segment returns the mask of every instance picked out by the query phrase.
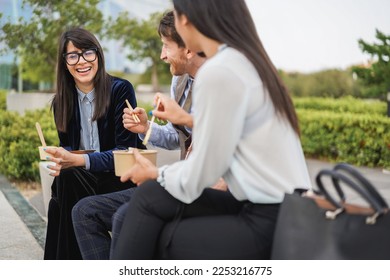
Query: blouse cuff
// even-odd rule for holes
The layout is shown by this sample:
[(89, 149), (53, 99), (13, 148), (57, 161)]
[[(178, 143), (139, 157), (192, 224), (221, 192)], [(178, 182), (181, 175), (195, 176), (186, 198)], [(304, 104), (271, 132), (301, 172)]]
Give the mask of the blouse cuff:
[(165, 171), (168, 167), (168, 165), (164, 165), (166, 166), (163, 166), (158, 169), (158, 173), (157, 182), (163, 187), (165, 187), (165, 180), (164, 173)]
[(90, 160), (88, 155), (86, 154), (83, 155), (85, 162), (85, 168), (86, 170), (90, 170)]

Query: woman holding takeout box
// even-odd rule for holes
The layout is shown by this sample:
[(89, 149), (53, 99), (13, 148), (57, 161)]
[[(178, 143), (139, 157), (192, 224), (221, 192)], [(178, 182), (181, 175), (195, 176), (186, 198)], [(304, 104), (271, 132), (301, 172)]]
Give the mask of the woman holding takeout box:
[[(197, 73), (193, 90), (194, 117), (193, 122), (193, 149), (187, 160), (157, 168), (135, 151), (136, 165), (120, 178), (135, 182), (138, 186), (131, 199), (112, 257), (116, 259), (151, 259), (156, 258), (179, 259), (269, 259), (279, 206), (286, 192), (292, 192), (296, 186), (310, 188), (310, 181), (299, 137), (299, 125), (292, 101), (275, 68), (262, 45), (249, 11), (244, 0), (173, 0), (176, 28), (187, 48), (194, 52), (205, 52), (207, 59)], [(222, 176), (229, 187), (229, 192), (221, 192), (208, 188)], [(164, 111), (165, 107), (159, 106), (155, 111)]]
[(52, 109), (60, 143), (60, 148), (46, 148), (45, 151), (51, 155), (47, 159), (56, 164), (49, 164), (50, 174), (55, 177), (52, 187), (52, 197), (49, 204), (48, 213), (48, 223), (44, 259), (81, 259), (80, 253), (74, 233), (71, 218), (71, 209), (77, 201), (86, 196), (110, 192), (132, 187), (132, 183), (121, 183), (114, 173), (113, 150), (137, 146), (137, 135), (124, 128), (122, 122), (122, 114), (128, 100), (132, 106), (136, 107), (136, 99), (132, 84), (126, 80), (110, 76), (105, 70), (103, 50), (95, 36), (85, 29), (79, 28), (72, 28), (62, 34), (59, 41), (57, 72), (57, 90), (52, 103)]

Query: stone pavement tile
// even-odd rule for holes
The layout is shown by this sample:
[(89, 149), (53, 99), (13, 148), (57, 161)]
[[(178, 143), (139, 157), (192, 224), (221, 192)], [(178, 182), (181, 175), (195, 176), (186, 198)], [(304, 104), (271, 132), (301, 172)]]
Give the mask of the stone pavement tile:
[[(11, 186), (4, 177), (0, 175), (0, 219), (1, 223), (0, 230), (0, 260), (14, 260), (23, 259), (27, 260), (32, 259), (39, 260), (43, 259), (43, 253), (44, 241), (46, 230), (46, 223), (44, 219), (45, 213), (38, 214), (38, 212), (43, 212), (43, 201), (41, 193), (27, 202), (17, 189)], [(357, 169), (376, 186), (378, 190), (390, 204), (390, 174), (384, 170), (377, 168), (358, 167)], [(306, 159), (313, 188), (315, 185), (315, 177), (321, 169), (332, 169), (335, 164), (318, 160)], [(158, 165), (168, 164), (178, 159), (179, 154), (172, 151), (167, 151), (159, 150)], [(347, 191), (347, 198), (354, 197), (354, 193)]]
[(18, 190), (11, 186), (4, 176), (0, 176), (0, 219), (1, 223), (0, 230), (0, 259), (7, 260), (39, 260), (43, 259), (43, 249), (46, 230), (46, 223), (36, 211), (24, 198), (19, 192)]
[(43, 259), (43, 250), (34, 237), (28, 228), (8, 202), (3, 193), (0, 190), (0, 219), (1, 223), (0, 232), (0, 260), (38, 260)]

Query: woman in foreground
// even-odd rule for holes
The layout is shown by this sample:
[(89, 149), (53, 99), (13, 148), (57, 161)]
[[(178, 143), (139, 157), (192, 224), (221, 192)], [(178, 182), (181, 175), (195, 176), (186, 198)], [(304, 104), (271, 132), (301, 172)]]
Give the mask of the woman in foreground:
[[(185, 259), (269, 259), (279, 206), (286, 192), (292, 192), (295, 187), (310, 187), (310, 181), (299, 137), (298, 120), (290, 97), (260, 41), (254, 24), (244, 0), (174, 0), (175, 24), (177, 30), (190, 50), (205, 53), (208, 59), (197, 74), (194, 86), (194, 110), (193, 149), (188, 159), (158, 169), (137, 153), (137, 165), (121, 178), (121, 181), (130, 180), (139, 185), (131, 201), (113, 257), (117, 259), (143, 259), (162, 258)], [(230, 192), (208, 189), (221, 176), (229, 187)], [(164, 111), (163, 105), (155, 110)]]

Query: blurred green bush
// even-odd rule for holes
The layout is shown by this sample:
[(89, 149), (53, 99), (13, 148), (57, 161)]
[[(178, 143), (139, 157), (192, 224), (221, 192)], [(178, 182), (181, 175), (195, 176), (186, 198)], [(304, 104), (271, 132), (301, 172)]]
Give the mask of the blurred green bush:
[(301, 135), (302, 145), (306, 156), (338, 162), (346, 162), (357, 166), (381, 167), (390, 168), (390, 118), (377, 114), (344, 112), (344, 113), (329, 111), (319, 111), (311, 109), (297, 109), (301, 130)]
[[(347, 162), (354, 165), (390, 168), (390, 118), (386, 117), (386, 104), (382, 102), (369, 102), (347, 97), (338, 99), (320, 98), (294, 98), (294, 103), (297, 109), (301, 130), (302, 145), (306, 156), (330, 161)], [(58, 139), (52, 114), (49, 108), (28, 112), (23, 116), (13, 112), (5, 111), (5, 100), (0, 93), (0, 172), (11, 179), (30, 181), (39, 181), (39, 172), (38, 168), (39, 158), (38, 148), (40, 141), (35, 126), (35, 122), (40, 122), (47, 144), (58, 146)], [(138, 107), (143, 107), (148, 112), (153, 109), (152, 104), (140, 103)]]
[(42, 128), (47, 145), (54, 145), (58, 146), (58, 139), (52, 114), (48, 108), (34, 111), (28, 111), (23, 117), (17, 113), (1, 110), (0, 117), (0, 172), (11, 179), (31, 181), (38, 181), (39, 177), (38, 162), (39, 164), (39, 155), (38, 148), (41, 144), (34, 123), (39, 122)]
[(7, 94), (6, 90), (0, 90), (0, 111), (6, 110), (6, 98)]
[(337, 99), (333, 98), (311, 97), (305, 97), (293, 98), (293, 102), (296, 109), (309, 109), (321, 111), (331, 111), (337, 113), (341, 113), (346, 112), (360, 114), (375, 114), (379, 115), (386, 116), (387, 112), (387, 106), (385, 102), (377, 100), (361, 99), (356, 98), (349, 96), (347, 97), (339, 98)]

